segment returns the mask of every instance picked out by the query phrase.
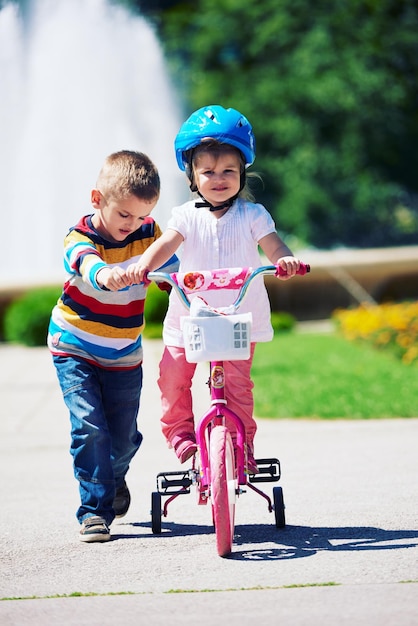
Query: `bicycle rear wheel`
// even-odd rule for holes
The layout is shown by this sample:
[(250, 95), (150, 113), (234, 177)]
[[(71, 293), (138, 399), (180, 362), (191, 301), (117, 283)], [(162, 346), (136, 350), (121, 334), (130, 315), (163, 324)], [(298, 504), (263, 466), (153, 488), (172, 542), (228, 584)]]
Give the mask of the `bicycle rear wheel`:
[(214, 520), (218, 555), (226, 556), (231, 553), (234, 531), (236, 491), (237, 487), (234, 452), (233, 446), (230, 434), (225, 426), (215, 426), (210, 435), (210, 463), (211, 485), (211, 497), (213, 517)]

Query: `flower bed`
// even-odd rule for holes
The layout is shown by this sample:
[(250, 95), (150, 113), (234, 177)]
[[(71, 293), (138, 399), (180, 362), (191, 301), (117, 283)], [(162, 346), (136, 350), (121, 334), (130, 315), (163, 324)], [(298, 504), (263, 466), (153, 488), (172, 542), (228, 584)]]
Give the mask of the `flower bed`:
[(393, 304), (385, 304), (373, 306), (364, 305), (355, 309), (335, 311), (333, 315), (337, 328), (347, 340), (354, 340), (365, 341), (377, 348), (389, 350), (406, 364), (418, 363), (418, 301)]

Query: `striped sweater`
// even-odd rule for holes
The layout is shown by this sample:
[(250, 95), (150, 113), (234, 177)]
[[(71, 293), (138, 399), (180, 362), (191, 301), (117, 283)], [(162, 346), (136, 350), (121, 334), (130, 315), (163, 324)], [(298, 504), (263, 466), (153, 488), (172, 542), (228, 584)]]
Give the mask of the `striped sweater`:
[[(130, 286), (116, 292), (100, 289), (96, 278), (99, 270), (108, 265), (125, 267), (137, 261), (146, 249), (161, 236), (161, 229), (151, 217), (145, 218), (143, 225), (122, 242), (111, 242), (102, 237), (93, 226), (90, 215), (82, 217), (77, 225), (71, 228), (64, 241), (64, 264), (66, 276), (62, 294), (52, 312), (48, 332), (48, 347), (53, 355), (70, 356), (78, 356), (102, 367), (110, 369), (135, 367), (142, 362), (142, 343), (141, 336), (144, 326), (144, 309), (146, 290), (143, 284)], [(174, 255), (160, 270), (173, 273), (178, 267), (178, 259)]]

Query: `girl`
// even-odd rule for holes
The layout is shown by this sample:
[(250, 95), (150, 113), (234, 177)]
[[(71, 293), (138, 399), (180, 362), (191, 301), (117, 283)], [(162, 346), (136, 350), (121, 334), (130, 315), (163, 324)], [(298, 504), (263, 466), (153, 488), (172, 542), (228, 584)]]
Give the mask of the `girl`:
[[(279, 264), (287, 273), (285, 279), (292, 277), (299, 268), (300, 263), (277, 234), (273, 220), (267, 210), (261, 205), (253, 202), (246, 185), (246, 170), (255, 160), (255, 140), (250, 122), (238, 111), (217, 105), (212, 105), (196, 110), (182, 126), (175, 140), (175, 149), (178, 166), (187, 174), (191, 191), (196, 193), (196, 198), (174, 209), (166, 231), (143, 255), (137, 264), (128, 267), (127, 274), (133, 282), (142, 281), (145, 273), (162, 266), (183, 243), (180, 272), (228, 267), (262, 266), (258, 245), (272, 264)], [(165, 346), (160, 365), (159, 385), (162, 396), (162, 431), (169, 445), (173, 448), (182, 464), (197, 451), (194, 429), (191, 386), (196, 364), (186, 362), (180, 319), (186, 312), (176, 294), (172, 292), (164, 325), (163, 338)], [(256, 341), (271, 341), (273, 334), (270, 319), (270, 305), (262, 276), (252, 283), (240, 312), (252, 312), (251, 356), (245, 361), (224, 362), (227, 385), (227, 401), (230, 409), (240, 415), (246, 429), (247, 469), (249, 473), (257, 473), (257, 465), (254, 459), (254, 438), (257, 426), (253, 416), (253, 384), (250, 377), (251, 367)], [(238, 294), (234, 291), (216, 290), (204, 293), (204, 299), (213, 307), (228, 306)]]

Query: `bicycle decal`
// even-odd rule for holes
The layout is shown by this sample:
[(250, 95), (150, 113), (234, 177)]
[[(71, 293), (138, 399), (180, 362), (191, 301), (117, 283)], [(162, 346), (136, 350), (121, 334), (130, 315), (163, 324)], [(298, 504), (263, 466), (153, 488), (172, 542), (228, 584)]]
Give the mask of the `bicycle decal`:
[(211, 271), (209, 270), (197, 271), (193, 271), (185, 273), (176, 273), (175, 280), (178, 286), (183, 289), (187, 293), (192, 293), (196, 291), (203, 291), (217, 289), (234, 289), (239, 290), (251, 272), (251, 268), (228, 268)]
[(213, 388), (220, 388), (224, 387), (224, 368), (221, 366), (217, 365), (212, 368), (211, 375), (211, 384)]

